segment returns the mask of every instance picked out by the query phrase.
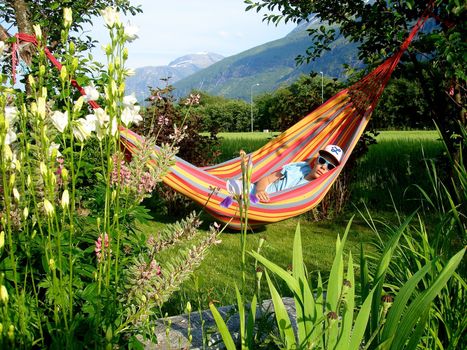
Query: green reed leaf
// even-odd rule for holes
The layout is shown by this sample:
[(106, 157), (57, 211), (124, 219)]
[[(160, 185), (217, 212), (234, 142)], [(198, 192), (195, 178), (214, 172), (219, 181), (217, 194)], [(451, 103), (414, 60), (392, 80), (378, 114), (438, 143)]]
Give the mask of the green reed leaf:
[(236, 350), (236, 347), (232, 337), (229, 331), (227, 326), (222, 317), (213, 303), (210, 303), (209, 306), (210, 309), (222, 338), (224, 344), (227, 350)]

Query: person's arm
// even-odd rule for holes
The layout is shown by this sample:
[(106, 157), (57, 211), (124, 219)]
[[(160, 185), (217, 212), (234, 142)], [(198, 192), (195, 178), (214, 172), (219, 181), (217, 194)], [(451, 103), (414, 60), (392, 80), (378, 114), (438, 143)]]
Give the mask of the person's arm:
[(261, 202), (265, 202), (269, 201), (269, 196), (267, 192), (266, 191), (266, 187), (267, 189), (268, 185), (276, 181), (282, 177), (282, 173), (281, 171), (277, 171), (275, 172), (270, 174), (262, 178), (256, 182), (256, 196)]

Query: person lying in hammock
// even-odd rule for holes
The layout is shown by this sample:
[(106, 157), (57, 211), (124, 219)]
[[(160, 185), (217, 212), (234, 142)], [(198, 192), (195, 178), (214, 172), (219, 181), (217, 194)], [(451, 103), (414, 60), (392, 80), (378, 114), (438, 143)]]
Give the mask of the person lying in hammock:
[(263, 177), (254, 184), (252, 191), (261, 202), (269, 202), (269, 194), (304, 184), (318, 178), (339, 165), (343, 155), (342, 149), (336, 145), (327, 145), (325, 148), (319, 151), (319, 156), (308, 161), (299, 162), (287, 164), (280, 170)]

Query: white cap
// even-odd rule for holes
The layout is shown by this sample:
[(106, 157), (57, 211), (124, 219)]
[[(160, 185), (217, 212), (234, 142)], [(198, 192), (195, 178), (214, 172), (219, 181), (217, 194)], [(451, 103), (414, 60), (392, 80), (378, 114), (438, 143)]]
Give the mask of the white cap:
[(321, 155), (325, 154), (330, 156), (336, 161), (336, 165), (339, 165), (343, 156), (343, 151), (339, 146), (335, 145), (327, 145), (325, 148), (319, 151), (320, 155)]

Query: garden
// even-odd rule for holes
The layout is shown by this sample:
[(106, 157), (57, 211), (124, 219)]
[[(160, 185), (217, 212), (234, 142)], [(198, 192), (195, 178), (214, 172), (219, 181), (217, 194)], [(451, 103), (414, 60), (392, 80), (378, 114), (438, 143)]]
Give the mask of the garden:
[[(296, 217), (268, 225), (249, 227), (249, 215), (254, 199), (249, 194), (253, 165), (249, 154), (277, 137), (280, 132), (222, 132), (222, 116), (208, 115), (212, 109), (204, 101), (210, 97), (196, 91), (178, 100), (172, 94), (172, 88), (153, 89), (147, 105), (142, 108), (134, 96), (125, 94), (125, 79), (133, 73), (125, 65), (130, 53), (126, 46), (135, 36), (134, 27), (121, 23), (117, 9), (107, 6), (101, 11), (110, 40), (105, 46), (106, 66), (77, 54), (81, 49), (71, 40), (77, 16), (69, 7), (60, 12), (61, 27), (57, 33), (59, 62), (50, 63), (49, 40), (40, 25), (33, 25), (33, 36), (24, 37), (31, 45), (17, 45), (18, 54), (29, 63), (22, 76), (22, 88), (11, 83), (11, 73), (15, 73), (12, 50), (19, 37), (0, 42), (1, 79), (0, 96), (0, 343), (1, 349), (52, 348), (62, 349), (115, 348), (141, 349), (162, 340), (155, 336), (155, 321), (171, 316), (211, 310), (221, 342), (213, 345), (210, 339), (213, 330), (202, 328), (204, 347), (220, 346), (230, 349), (456, 349), (466, 342), (465, 271), (467, 173), (463, 158), (467, 136), (466, 123), (459, 122), (450, 138), (446, 139), (446, 125), (431, 124), (430, 130), (376, 131), (365, 133), (338, 179), (315, 208)], [(163, 183), (180, 157), (202, 167), (239, 157), (243, 187), (230, 193), (239, 210), (239, 230), (219, 222), (204, 212), (205, 207), (185, 199)], [(275, 103), (280, 94), (258, 97), (258, 124), (270, 110), (289, 111), (296, 101)], [(218, 309), (231, 304), (239, 318), (239, 335), (232, 335)], [(396, 126), (391, 95), (383, 101), (378, 122)], [(121, 136), (129, 129), (145, 136), (144, 142), (133, 149), (124, 148)], [(286, 113), (267, 126), (282, 130), (296, 122)], [(296, 314), (292, 320), (284, 305), (284, 297), (293, 298)], [(303, 78), (289, 89), (316, 85), (316, 79)], [(328, 82), (329, 98), (342, 87), (340, 83)], [(271, 300), (275, 313), (261, 309), (264, 300)], [(129, 4), (123, 4), (120, 11), (135, 11)]]

